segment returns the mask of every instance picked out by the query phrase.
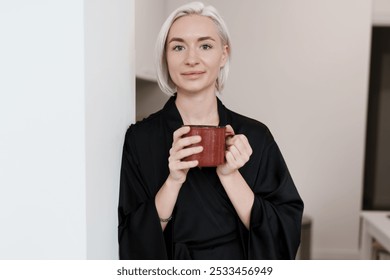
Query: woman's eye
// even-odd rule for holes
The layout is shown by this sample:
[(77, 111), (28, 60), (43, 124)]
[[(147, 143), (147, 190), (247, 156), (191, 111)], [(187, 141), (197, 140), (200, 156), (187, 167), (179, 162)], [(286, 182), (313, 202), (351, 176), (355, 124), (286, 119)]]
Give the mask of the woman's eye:
[(176, 51), (181, 51), (185, 48), (183, 46), (177, 45), (173, 47), (173, 50)]
[(204, 50), (207, 50), (212, 48), (212, 46), (208, 44), (204, 44), (200, 47)]

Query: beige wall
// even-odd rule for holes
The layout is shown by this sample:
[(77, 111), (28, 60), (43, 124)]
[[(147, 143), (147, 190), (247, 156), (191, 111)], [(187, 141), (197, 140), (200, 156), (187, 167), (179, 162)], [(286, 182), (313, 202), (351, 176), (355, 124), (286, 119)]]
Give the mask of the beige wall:
[(373, 21), (374, 25), (383, 25), (390, 26), (390, 1), (386, 0), (373, 0)]
[(167, 95), (163, 94), (156, 82), (156, 74), (154, 62), (154, 49), (157, 36), (162, 24), (166, 17), (166, 0), (161, 0), (157, 1), (151, 0), (135, 0), (135, 36), (136, 68), (136, 120), (141, 120), (154, 112), (158, 111), (168, 99)]

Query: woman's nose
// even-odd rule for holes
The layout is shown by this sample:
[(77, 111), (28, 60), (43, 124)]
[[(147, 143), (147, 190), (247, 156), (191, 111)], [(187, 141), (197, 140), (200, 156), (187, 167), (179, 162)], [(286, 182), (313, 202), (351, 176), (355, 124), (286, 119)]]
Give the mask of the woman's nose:
[(185, 62), (186, 64), (191, 66), (196, 65), (199, 63), (199, 59), (195, 49), (190, 48), (187, 53), (186, 61)]

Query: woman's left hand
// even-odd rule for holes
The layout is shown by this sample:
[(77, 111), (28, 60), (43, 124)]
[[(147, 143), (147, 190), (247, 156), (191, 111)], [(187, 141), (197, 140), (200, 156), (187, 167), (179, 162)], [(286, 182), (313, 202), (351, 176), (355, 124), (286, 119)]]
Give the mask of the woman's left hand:
[(233, 128), (229, 124), (226, 127), (226, 134), (231, 136), (226, 137), (226, 143), (227, 149), (225, 153), (226, 162), (223, 164), (217, 167), (217, 175), (228, 175), (236, 171), (240, 168), (245, 165), (248, 161), (252, 153), (252, 149), (246, 136), (242, 134), (235, 135)]

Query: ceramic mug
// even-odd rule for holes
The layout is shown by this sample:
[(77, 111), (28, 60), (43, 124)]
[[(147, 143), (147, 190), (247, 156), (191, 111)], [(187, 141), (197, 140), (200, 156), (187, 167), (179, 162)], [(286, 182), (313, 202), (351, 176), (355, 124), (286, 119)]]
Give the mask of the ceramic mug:
[(196, 125), (187, 125), (190, 127), (190, 131), (182, 137), (194, 136), (198, 135), (201, 136), (201, 142), (191, 145), (191, 146), (203, 146), (203, 150), (201, 153), (190, 155), (182, 160), (186, 161), (198, 160), (199, 164), (197, 165), (200, 167), (212, 167), (220, 165), (225, 162), (225, 153), (226, 147), (225, 140), (226, 126)]

